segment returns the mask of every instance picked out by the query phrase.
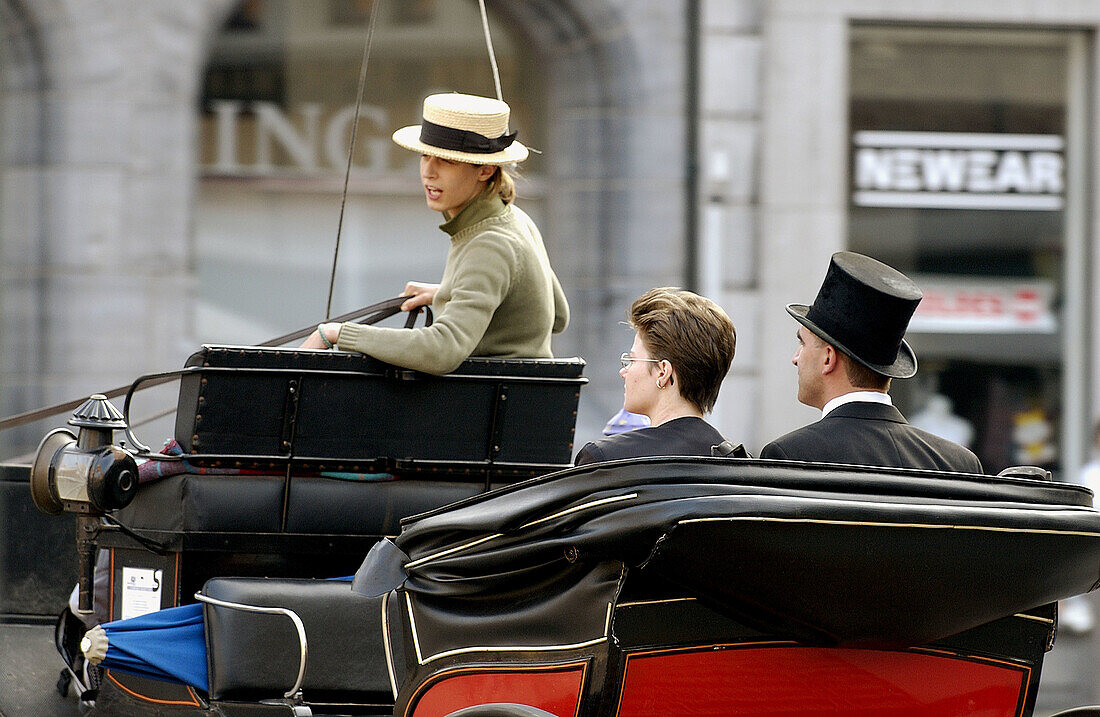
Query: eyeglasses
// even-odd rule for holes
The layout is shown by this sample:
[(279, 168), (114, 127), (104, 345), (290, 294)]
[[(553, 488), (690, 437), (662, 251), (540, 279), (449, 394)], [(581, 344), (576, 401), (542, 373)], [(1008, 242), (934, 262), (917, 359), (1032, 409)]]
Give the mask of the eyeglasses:
[(627, 353), (622, 353), (620, 359), (622, 368), (628, 368), (632, 362), (638, 362), (636, 361), (647, 362), (660, 363), (660, 360), (648, 358), (642, 358), (632, 357)]

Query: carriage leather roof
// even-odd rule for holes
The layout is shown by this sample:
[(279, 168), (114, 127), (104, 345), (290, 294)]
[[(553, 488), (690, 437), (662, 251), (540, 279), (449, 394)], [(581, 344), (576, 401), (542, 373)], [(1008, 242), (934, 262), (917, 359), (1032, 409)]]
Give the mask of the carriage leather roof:
[(406, 520), (400, 536), (375, 547), (358, 573), (354, 590), (373, 595), (401, 586), (420, 625), (421, 661), (474, 643), (485, 648), (577, 644), (607, 637), (607, 603), (614, 603), (624, 580), (658, 578), (749, 624), (779, 635), (822, 644), (893, 646), (921, 644), (1093, 588), (1100, 577), (1100, 517), (1084, 487), (1039, 480), (777, 461), (712, 458), (649, 458), (590, 465), (543, 476)]

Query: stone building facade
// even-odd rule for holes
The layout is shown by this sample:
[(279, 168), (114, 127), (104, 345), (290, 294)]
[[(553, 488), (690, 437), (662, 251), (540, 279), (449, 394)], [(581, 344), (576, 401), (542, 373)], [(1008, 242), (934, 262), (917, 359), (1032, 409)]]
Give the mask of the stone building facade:
[[(1094, 166), (1096, 45), (1100, 6), (1081, 0), (940, 3), (923, 0), (486, 0), (491, 19), (513, 60), (512, 91), (537, 82), (542, 155), (527, 188), (550, 253), (573, 305), (573, 325), (554, 343), (557, 355), (584, 355), (589, 365), (576, 438), (591, 438), (622, 403), (616, 357), (631, 341), (620, 322), (633, 296), (654, 285), (687, 285), (720, 301), (739, 327), (738, 353), (713, 419), (724, 433), (755, 451), (768, 439), (815, 417), (795, 402), (794, 329), (782, 306), (812, 300), (831, 253), (847, 247), (879, 255), (926, 279), (942, 315), (927, 318), (911, 339), (924, 362), (921, 382), (896, 386), (896, 398), (908, 414), (922, 413), (937, 391), (951, 399), (994, 469), (1004, 462), (1046, 463), (1071, 476), (1088, 455), (1091, 419), (1100, 405), (1095, 299), (1097, 269)], [(0, 409), (5, 415), (127, 383), (139, 374), (175, 368), (200, 342), (249, 343), (317, 321), (324, 304), (281, 307), (264, 321), (202, 306), (213, 288), (227, 300), (250, 265), (217, 262), (233, 231), (257, 233), (254, 246), (278, 252), (253, 225), (270, 211), (303, 202), (334, 220), (340, 185), (330, 178), (221, 172), (203, 160), (209, 68), (224, 47), (224, 29), (243, 5), (262, 9), (263, 2), (136, 0), (0, 0), (0, 390)], [(1049, 197), (1048, 211), (961, 209), (917, 206), (863, 206), (854, 186), (860, 131), (892, 142), (919, 141), (939, 157), (956, 157), (935, 142), (997, 142), (997, 133), (1053, 141), (1063, 187)], [(434, 222), (416, 213), (415, 175), (399, 169), (361, 182), (354, 191), (358, 226), (392, 227), (413, 220), (430, 237)], [(262, 305), (295, 281), (292, 272), (251, 273), (240, 303)], [(972, 306), (1029, 296), (1040, 322), (1016, 312), (998, 324)], [(412, 14), (475, 8), (474, 0), (417, 0)], [(41, 425), (2, 440), (23, 451), (42, 434)], [(942, 72), (940, 59), (957, 55), (972, 71), (964, 78)], [(384, 298), (400, 285), (351, 292), (347, 301)], [(1021, 159), (1001, 146), (994, 158)], [(982, 59), (997, 54), (1010, 60), (992, 65)], [(434, 59), (450, 51), (437, 41)]]

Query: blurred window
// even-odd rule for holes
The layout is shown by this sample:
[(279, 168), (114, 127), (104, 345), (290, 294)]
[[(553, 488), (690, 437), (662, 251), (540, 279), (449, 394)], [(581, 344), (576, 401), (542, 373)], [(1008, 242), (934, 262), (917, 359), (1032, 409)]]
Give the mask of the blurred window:
[[(927, 294), (908, 334), (922, 365), (917, 380), (896, 383), (895, 399), (909, 415), (933, 418), (931, 410), (942, 413), (945, 397), (954, 417), (970, 424), (971, 443), (989, 472), (1017, 463), (1057, 466), (1062, 382), (1062, 312), (1065, 265), (1066, 186), (1067, 126), (1070, 32), (1035, 30), (854, 25), (850, 49), (850, 167), (849, 248), (880, 259), (915, 277)], [(934, 425), (948, 425), (941, 415)]]

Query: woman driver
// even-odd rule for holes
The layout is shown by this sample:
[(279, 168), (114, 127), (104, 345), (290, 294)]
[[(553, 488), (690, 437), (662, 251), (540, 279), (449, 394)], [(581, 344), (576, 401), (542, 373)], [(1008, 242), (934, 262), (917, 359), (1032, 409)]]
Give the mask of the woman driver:
[(352, 323), (324, 323), (302, 344), (303, 348), (336, 348), (362, 352), (387, 363), (436, 374), (449, 373), (469, 356), (551, 358), (550, 336), (563, 330), (568, 322), (568, 303), (552, 269), (539, 231), (533, 221), (514, 204), (514, 182), (503, 166), (525, 160), (529, 150), (508, 133), (509, 106), (500, 100), (455, 93), (431, 95), (424, 100), (422, 124), (401, 128), (392, 135), (398, 145), (420, 153), (420, 175), (428, 207), (443, 214), (442, 228), (450, 237), (450, 247), (440, 284), (407, 283), (404, 311), (430, 304), (436, 317), (432, 326), (416, 329), (385, 328)]

